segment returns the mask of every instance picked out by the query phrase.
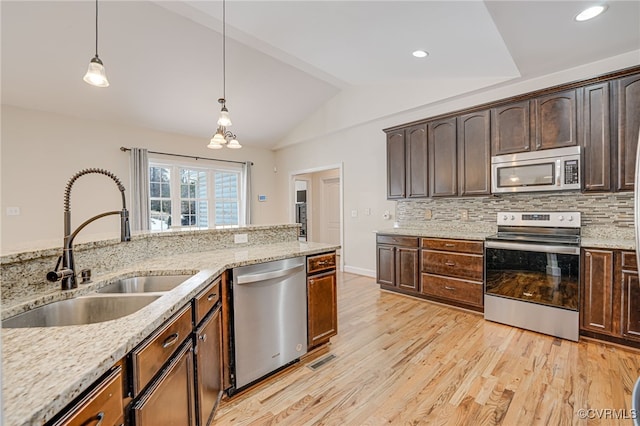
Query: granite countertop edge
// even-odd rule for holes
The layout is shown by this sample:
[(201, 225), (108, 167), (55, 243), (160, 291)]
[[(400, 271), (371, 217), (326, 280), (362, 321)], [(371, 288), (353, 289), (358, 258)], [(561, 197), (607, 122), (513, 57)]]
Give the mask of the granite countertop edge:
[[(178, 273), (195, 273), (191, 278), (135, 313), (115, 320), (100, 323), (77, 326), (34, 328), (2, 329), (2, 374), (3, 424), (8, 426), (21, 425), (40, 425), (49, 420), (85, 390), (103, 374), (226, 270), (236, 267), (306, 255), (311, 255), (339, 249), (337, 245), (308, 242), (288, 242), (217, 250), (148, 259), (133, 267), (95, 278), (94, 283), (81, 289), (82, 293), (92, 292), (120, 277), (128, 277), (138, 274), (168, 275)], [(46, 303), (67, 298), (66, 292), (46, 295)], [(3, 317), (14, 309), (24, 310), (28, 302), (17, 303), (18, 308), (3, 308)], [(43, 304), (43, 300), (35, 300), (32, 307)]]

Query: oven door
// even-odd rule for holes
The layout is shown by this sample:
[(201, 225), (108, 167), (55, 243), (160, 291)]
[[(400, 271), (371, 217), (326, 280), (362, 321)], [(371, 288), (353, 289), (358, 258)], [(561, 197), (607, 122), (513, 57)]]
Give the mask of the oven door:
[(522, 242), (500, 241), (485, 241), (485, 294), (577, 311), (579, 300), (579, 288), (580, 250), (578, 246), (552, 245)]

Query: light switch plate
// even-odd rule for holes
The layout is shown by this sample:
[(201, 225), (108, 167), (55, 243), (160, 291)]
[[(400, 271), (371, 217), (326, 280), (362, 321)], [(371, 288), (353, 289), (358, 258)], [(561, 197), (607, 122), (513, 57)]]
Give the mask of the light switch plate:
[(234, 241), (236, 244), (243, 243), (247, 243), (248, 241), (248, 235), (246, 234), (234, 234)]
[(6, 211), (7, 216), (16, 216), (20, 215), (20, 208), (18, 207), (8, 207), (7, 206)]

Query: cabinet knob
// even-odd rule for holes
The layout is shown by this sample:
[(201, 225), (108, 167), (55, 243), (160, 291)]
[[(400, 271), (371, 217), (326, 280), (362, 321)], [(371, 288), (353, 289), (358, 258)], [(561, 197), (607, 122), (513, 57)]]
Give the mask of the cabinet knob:
[(208, 335), (204, 334), (200, 336), (199, 335), (199, 339), (203, 342), (206, 342), (207, 338), (207, 336)]
[(451, 291), (455, 291), (456, 289), (455, 287), (445, 286), (444, 288), (447, 290)]
[(587, 257), (591, 257), (591, 253), (590, 252), (586, 252), (588, 253), (585, 253), (586, 258)]
[(211, 301), (215, 298), (217, 297), (217, 293), (213, 293), (211, 294), (207, 297), (207, 301)]
[(445, 265), (449, 266), (450, 267), (456, 266), (455, 265), (455, 263), (451, 262), (445, 262)]

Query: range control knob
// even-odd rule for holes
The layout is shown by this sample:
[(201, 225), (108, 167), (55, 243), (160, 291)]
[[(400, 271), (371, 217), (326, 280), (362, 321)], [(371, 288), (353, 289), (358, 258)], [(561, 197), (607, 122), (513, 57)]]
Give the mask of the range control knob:
[(568, 220), (569, 222), (573, 221), (573, 216), (568, 216)]
[(564, 216), (560, 215), (558, 218), (558, 220), (562, 222), (563, 220), (564, 222)]
[(502, 219), (504, 220), (502, 221), (507, 221), (508, 220), (508, 216), (507, 215), (503, 215)]
[(515, 216), (513, 215), (511, 215), (510, 218), (512, 221), (515, 220)]

